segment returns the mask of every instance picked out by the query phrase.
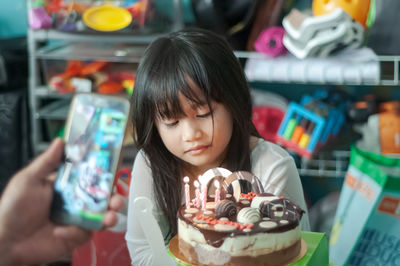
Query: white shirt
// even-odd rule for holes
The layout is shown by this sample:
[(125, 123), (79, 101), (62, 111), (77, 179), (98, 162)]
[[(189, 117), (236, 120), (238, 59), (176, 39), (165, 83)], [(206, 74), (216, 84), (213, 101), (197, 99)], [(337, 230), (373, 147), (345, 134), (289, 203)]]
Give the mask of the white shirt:
[[(260, 139), (251, 153), (252, 173), (260, 179), (265, 191), (280, 196), (290, 199), (299, 205), (302, 209), (306, 211), (301, 221), (302, 230), (308, 231), (310, 230), (308, 213), (304, 197), (301, 181), (293, 159), (284, 149), (273, 143)], [(152, 265), (152, 252), (149, 244), (146, 239), (138, 219), (133, 210), (133, 203), (135, 198), (141, 196), (149, 198), (154, 203), (153, 214), (159, 225), (164, 237), (169, 232), (169, 225), (167, 220), (163, 213), (158, 209), (153, 192), (153, 182), (150, 168), (147, 164), (143, 151), (139, 151), (135, 159), (132, 172), (132, 178), (129, 197), (128, 214), (126, 238), (128, 248), (132, 261), (132, 265)]]

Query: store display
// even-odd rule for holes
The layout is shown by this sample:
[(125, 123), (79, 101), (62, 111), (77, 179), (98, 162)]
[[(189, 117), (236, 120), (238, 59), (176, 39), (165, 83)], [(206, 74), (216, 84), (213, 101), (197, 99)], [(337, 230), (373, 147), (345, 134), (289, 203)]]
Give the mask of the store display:
[(243, 265), (247, 264), (256, 265), (263, 261), (268, 261), (270, 265), (279, 265), (299, 259), (299, 255), (303, 245), (299, 223), (304, 212), (298, 205), (288, 199), (267, 193), (262, 193), (258, 178), (247, 172), (242, 171), (230, 173), (227, 169), (216, 168), (209, 170), (199, 178), (201, 186), (201, 196), (189, 201), (178, 210), (178, 228), (179, 250), (191, 264), (236, 265)]
[(330, 260), (336, 265), (400, 265), (400, 252), (399, 248), (400, 238), (400, 172), (400, 159), (386, 156), (376, 153), (367, 152), (353, 146), (351, 150), (350, 164), (341, 192), (330, 239)]
[(37, 30), (44, 29), (51, 29), (72, 32), (86, 32), (90, 31), (105, 32), (133, 32), (137, 34), (145, 33), (146, 35), (150, 31), (162, 32), (169, 31), (182, 22), (176, 22), (176, 17), (170, 17), (165, 15), (163, 10), (160, 9), (160, 4), (170, 6), (175, 12), (179, 8), (174, 1), (170, 0), (166, 1), (132, 0), (115, 1), (97, 0), (74, 1), (64, 0), (28, 0), (27, 3), (29, 28)]

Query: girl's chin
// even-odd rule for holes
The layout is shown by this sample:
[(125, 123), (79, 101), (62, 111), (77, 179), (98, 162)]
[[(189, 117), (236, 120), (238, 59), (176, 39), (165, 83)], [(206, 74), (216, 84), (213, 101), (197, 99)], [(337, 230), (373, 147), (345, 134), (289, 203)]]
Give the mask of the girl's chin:
[(209, 169), (216, 167), (218, 167), (218, 165), (214, 165), (214, 164), (207, 160), (185, 160), (185, 163), (189, 165), (191, 167), (193, 167), (204, 172)]

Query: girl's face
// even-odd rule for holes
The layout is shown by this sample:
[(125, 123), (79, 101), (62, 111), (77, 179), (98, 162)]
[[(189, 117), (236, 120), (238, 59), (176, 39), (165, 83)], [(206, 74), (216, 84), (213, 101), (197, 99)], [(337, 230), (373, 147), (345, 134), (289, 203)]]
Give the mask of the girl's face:
[(184, 170), (188, 171), (193, 174), (199, 175), (211, 168), (220, 166), (225, 157), (230, 139), (232, 134), (233, 122), (231, 114), (224, 105), (216, 102), (211, 102), (211, 110), (207, 104), (197, 108), (193, 108), (187, 98), (180, 94), (179, 99), (184, 114), (180, 117), (176, 119), (157, 119), (156, 124), (159, 134), (164, 144), (169, 151), (184, 162)]

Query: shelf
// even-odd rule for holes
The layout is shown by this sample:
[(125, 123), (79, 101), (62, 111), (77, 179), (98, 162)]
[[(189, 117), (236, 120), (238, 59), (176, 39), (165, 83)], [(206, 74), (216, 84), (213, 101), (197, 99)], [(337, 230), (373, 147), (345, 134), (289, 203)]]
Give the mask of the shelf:
[[(349, 60), (349, 64), (344, 63), (334, 57), (324, 58), (309, 58), (301, 60), (289, 55), (275, 58), (271, 58), (264, 54), (256, 52), (239, 51), (235, 51), (235, 55), (240, 59), (249, 59), (261, 66), (257, 73), (251, 72), (246, 73), (250, 82), (275, 82), (282, 83), (313, 84), (350, 85), (383, 86), (400, 86), (399, 69), (400, 56), (376, 56), (375, 59), (366, 62), (354, 60)], [(332, 69), (331, 76), (327, 78), (327, 71), (320, 70), (322, 66), (327, 63), (331, 63), (330, 59), (334, 65), (336, 61), (342, 63), (342, 69)], [(292, 68), (296, 78), (284, 74), (288, 71), (288, 68)], [(301, 75), (306, 68), (311, 72), (307, 75)], [(272, 77), (270, 72), (275, 71), (277, 75)], [(360, 70), (355, 68), (360, 66)]]
[(125, 33), (121, 32), (115, 33), (117, 32), (104, 33), (88, 31), (80, 32), (67, 32), (55, 30), (35, 30), (29, 29), (28, 32), (29, 37), (33, 38), (37, 41), (58, 40), (63, 40), (71, 42), (97, 42), (104, 43), (106, 42), (140, 44), (147, 44), (160, 37), (165, 35), (167, 33), (155, 33), (147, 34), (141, 33), (135, 34), (131, 32), (127, 32)]
[(119, 45), (108, 43), (95, 44), (89, 43), (68, 43), (70, 44), (49, 45), (38, 50), (36, 56), (38, 59), (55, 60), (94, 60), (112, 62), (135, 63), (139, 62), (144, 53), (146, 46)]
[(39, 119), (46, 119), (61, 120), (65, 120), (68, 115), (70, 101), (68, 100), (58, 100), (46, 105), (39, 110), (36, 114), (36, 118)]
[(74, 93), (61, 93), (52, 91), (46, 86), (40, 86), (36, 88), (35, 89), (35, 95), (41, 98), (46, 98), (63, 99), (70, 99), (73, 97)]
[(337, 151), (328, 152), (317, 154), (311, 159), (301, 158), (298, 168), (299, 174), (303, 176), (318, 177), (344, 178), (346, 174), (349, 162), (350, 151), (341, 151), (337, 150)]

